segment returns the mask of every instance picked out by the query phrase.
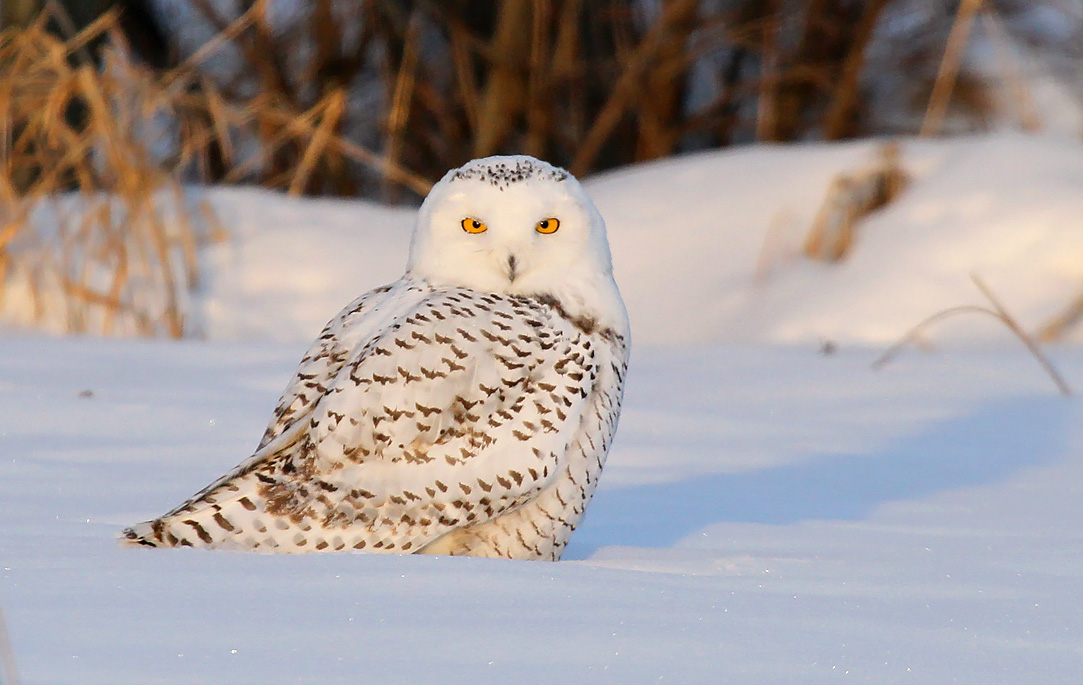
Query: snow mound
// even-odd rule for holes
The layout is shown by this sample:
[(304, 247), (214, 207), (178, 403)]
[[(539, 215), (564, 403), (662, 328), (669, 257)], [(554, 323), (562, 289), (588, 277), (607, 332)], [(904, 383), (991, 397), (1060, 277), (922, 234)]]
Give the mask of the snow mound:
[[(814, 262), (800, 255), (800, 248), (834, 174), (867, 164), (877, 143), (752, 148), (656, 163), (596, 180), (589, 186), (608, 221), (621, 284), (641, 343), (719, 342), (733, 340), (788, 342), (827, 340), (874, 343), (890, 342), (924, 317), (951, 306), (986, 303), (969, 278), (974, 273), (987, 282), (1028, 329), (1038, 326), (1066, 305), (1083, 283), (1083, 158), (1078, 147), (1059, 140), (1007, 135), (956, 141), (903, 143), (903, 163), (913, 180), (897, 201), (863, 221), (852, 253), (837, 265)], [(1006, 338), (1005, 328), (982, 321), (950, 329), (961, 336)]]
[[(607, 220), (617, 276), (628, 306), (637, 345), (750, 341), (790, 343), (823, 342), (881, 344), (893, 341), (918, 321), (942, 309), (967, 304), (987, 304), (970, 279), (978, 274), (1029, 331), (1065, 309), (1083, 284), (1083, 158), (1078, 144), (1063, 139), (1010, 134), (938, 141), (902, 141), (902, 162), (912, 182), (896, 201), (862, 221), (853, 251), (840, 263), (829, 264), (806, 259), (800, 249), (834, 177), (869, 165), (880, 142), (787, 146), (758, 145), (663, 160), (589, 178), (585, 184)], [(399, 277), (405, 264), (414, 211), (362, 202), (295, 199), (255, 189), (211, 189), (206, 192), (232, 238), (206, 250), (207, 280), (196, 315), (206, 336), (215, 339), (271, 339), (298, 342), (311, 340), (329, 318), (357, 294)], [(992, 319), (971, 318), (939, 327), (932, 336), (950, 340), (1006, 341), (1010, 334)]]

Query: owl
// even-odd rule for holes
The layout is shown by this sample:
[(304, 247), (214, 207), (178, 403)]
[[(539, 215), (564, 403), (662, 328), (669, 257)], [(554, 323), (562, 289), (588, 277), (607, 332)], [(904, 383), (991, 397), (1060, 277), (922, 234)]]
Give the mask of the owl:
[(364, 294), (339, 313), (311, 346), (281, 397), (256, 451), (236, 468), (160, 518), (125, 529), (122, 544), (162, 547), (186, 546), (285, 553), (348, 551), (460, 555), (546, 560), (559, 559), (595, 490), (618, 421), (630, 344), (629, 321), (614, 278), (603, 219), (576, 179), (564, 170), (528, 156), (498, 156), (475, 160), (446, 174), (419, 209), (405, 274), (397, 281)]

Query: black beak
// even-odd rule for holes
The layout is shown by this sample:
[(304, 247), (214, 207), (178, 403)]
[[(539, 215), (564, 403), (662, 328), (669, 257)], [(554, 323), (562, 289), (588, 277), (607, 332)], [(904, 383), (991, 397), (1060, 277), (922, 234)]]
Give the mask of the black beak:
[(509, 281), (514, 282), (517, 276), (517, 260), (514, 255), (510, 255), (508, 259), (508, 273)]

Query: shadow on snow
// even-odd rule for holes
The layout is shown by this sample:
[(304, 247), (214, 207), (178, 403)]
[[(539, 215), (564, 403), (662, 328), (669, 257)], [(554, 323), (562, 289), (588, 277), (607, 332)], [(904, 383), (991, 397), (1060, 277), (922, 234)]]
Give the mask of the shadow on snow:
[(584, 521), (571, 542), (567, 558), (585, 558), (602, 546), (668, 547), (709, 525), (718, 522), (788, 524), (804, 520), (860, 520), (887, 501), (921, 498), (937, 492), (1003, 480), (1022, 469), (1051, 462), (1061, 455), (1065, 440), (1064, 430), (1070, 405), (1059, 398), (1029, 398), (985, 405), (975, 414), (934, 424), (927, 431), (907, 438), (878, 453), (847, 455), (814, 455), (799, 463), (734, 474), (706, 474), (677, 482), (606, 489), (604, 476)]

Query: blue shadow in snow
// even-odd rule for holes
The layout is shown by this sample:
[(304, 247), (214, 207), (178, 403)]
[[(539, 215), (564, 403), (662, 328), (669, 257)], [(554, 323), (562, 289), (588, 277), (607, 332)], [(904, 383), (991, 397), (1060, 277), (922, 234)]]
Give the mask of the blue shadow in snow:
[(987, 405), (973, 415), (933, 425), (930, 430), (908, 438), (878, 454), (836, 455), (809, 458), (806, 462), (739, 474), (711, 474), (672, 483), (606, 489), (604, 476), (584, 521), (572, 539), (569, 557), (584, 558), (601, 546), (667, 547), (710, 524), (720, 522), (787, 524), (809, 519), (860, 520), (884, 502), (925, 497), (935, 492), (999, 481), (1024, 468), (1048, 463), (1061, 456), (1065, 441), (1065, 426), (1072, 405), (1059, 397), (1018, 399)]

